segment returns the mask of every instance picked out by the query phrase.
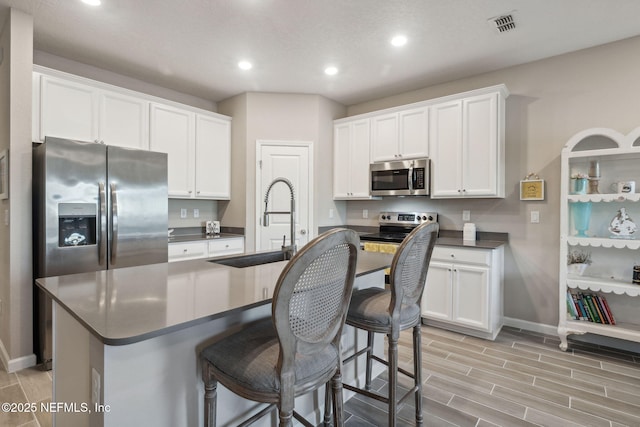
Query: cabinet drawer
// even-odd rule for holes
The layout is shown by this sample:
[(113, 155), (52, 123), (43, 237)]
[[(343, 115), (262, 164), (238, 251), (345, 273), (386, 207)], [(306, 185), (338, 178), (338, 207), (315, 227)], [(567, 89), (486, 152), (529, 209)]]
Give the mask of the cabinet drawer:
[(483, 265), (491, 265), (491, 255), (490, 250), (484, 249), (472, 249), (443, 246), (436, 246), (433, 251), (432, 255), (432, 259), (447, 262), (458, 262)]
[(244, 252), (244, 238), (228, 238), (208, 242), (208, 254), (210, 257), (242, 253)]
[(174, 243), (168, 244), (168, 254), (169, 262), (203, 258), (207, 257), (207, 242), (204, 241), (200, 242)]

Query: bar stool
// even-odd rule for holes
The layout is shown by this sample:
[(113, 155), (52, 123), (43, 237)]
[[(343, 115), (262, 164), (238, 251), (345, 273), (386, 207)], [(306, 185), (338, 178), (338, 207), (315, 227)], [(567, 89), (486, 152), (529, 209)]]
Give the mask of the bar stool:
[(202, 372), (205, 389), (205, 426), (216, 426), (217, 382), (221, 383), (229, 390), (246, 399), (271, 404), (241, 425), (247, 425), (277, 407), (280, 426), (291, 426), (293, 416), (305, 426), (313, 426), (294, 411), (294, 398), (331, 383), (334, 420), (335, 426), (343, 426), (341, 337), (354, 281), (359, 243), (359, 236), (353, 230), (334, 229), (319, 236), (301, 249), (288, 263), (279, 278), (273, 295), (272, 316), (256, 323), (207, 347), (201, 352)]
[[(396, 427), (398, 406), (411, 396), (415, 395), (416, 425), (422, 426), (423, 420), (422, 412), (421, 357), (421, 328), (420, 303), (433, 248), (437, 238), (439, 227), (437, 223), (424, 223), (416, 228), (405, 238), (394, 256), (391, 267), (389, 289), (371, 288), (354, 291), (345, 323), (368, 332), (367, 346), (344, 360), (344, 364), (366, 352), (366, 380), (364, 390), (344, 383), (345, 388), (388, 404), (388, 427)], [(413, 327), (413, 350), (414, 372), (412, 373), (398, 367), (398, 352), (397, 348), (400, 332)], [(389, 380), (389, 394), (385, 396), (371, 391), (371, 372), (373, 359), (387, 365)], [(374, 333), (383, 333), (387, 335), (388, 343), (388, 361), (373, 355)], [(414, 386), (398, 400), (397, 393), (398, 372), (414, 379)]]

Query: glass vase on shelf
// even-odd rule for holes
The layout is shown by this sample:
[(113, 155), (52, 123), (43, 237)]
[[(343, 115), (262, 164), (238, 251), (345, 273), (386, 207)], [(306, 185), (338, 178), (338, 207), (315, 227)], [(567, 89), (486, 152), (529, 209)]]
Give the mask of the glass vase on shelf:
[(577, 232), (576, 237), (588, 237), (586, 232), (589, 228), (590, 219), (592, 206), (591, 202), (576, 202), (571, 205), (572, 216), (573, 218), (574, 227)]
[(585, 176), (585, 178), (580, 177), (578, 178), (573, 178), (574, 186), (573, 190), (573, 194), (580, 195), (587, 194), (587, 189), (589, 180)]

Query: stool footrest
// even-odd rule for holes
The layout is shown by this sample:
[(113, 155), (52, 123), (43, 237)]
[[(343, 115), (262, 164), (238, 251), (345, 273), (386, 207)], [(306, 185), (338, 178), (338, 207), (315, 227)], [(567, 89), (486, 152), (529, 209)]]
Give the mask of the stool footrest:
[[(398, 372), (399, 372), (412, 379), (415, 379), (415, 374), (408, 371), (400, 367), (397, 368)], [(371, 358), (372, 359), (387, 366), (388, 367), (389, 365), (387, 361), (375, 355), (372, 355)]]
[(347, 363), (361, 355), (367, 352), (371, 347), (366, 347), (349, 356), (343, 360), (343, 365)]
[(272, 411), (277, 409), (277, 408), (276, 404), (270, 404), (259, 412), (254, 415), (245, 421), (238, 425), (238, 427), (246, 427), (251, 425), (266, 414)]
[[(370, 398), (377, 400), (386, 404), (389, 404), (389, 398), (380, 394), (363, 389), (347, 384), (343, 384), (343, 387), (348, 390), (358, 393)], [(397, 405), (401, 404), (410, 397), (414, 396), (419, 387), (414, 386), (409, 390), (397, 401)]]

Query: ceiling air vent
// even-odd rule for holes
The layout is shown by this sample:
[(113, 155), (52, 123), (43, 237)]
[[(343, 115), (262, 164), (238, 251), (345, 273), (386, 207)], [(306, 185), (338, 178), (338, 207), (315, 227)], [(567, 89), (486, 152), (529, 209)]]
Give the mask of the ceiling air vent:
[(489, 23), (500, 33), (508, 32), (516, 28), (514, 19), (512, 14), (503, 15), (489, 19)]

